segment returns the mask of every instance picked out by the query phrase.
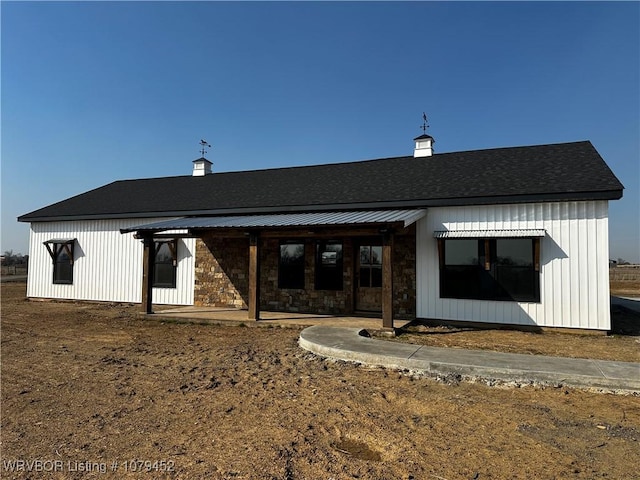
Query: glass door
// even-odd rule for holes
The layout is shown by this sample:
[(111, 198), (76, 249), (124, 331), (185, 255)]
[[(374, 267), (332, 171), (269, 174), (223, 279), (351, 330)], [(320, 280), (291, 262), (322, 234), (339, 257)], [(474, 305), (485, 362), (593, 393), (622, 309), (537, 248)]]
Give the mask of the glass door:
[(369, 242), (366, 244), (359, 244), (356, 269), (357, 274), (355, 299), (356, 301), (356, 310), (381, 312), (382, 304), (382, 245)]

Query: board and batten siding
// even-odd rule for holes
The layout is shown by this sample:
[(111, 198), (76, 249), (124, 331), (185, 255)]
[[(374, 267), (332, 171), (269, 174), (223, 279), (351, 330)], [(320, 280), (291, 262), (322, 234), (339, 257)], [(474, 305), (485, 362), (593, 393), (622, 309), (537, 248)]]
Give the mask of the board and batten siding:
[[(133, 233), (121, 234), (120, 229), (167, 219), (151, 218), (145, 219), (103, 220), (54, 222), (31, 222), (27, 296), (33, 298), (45, 298), (121, 302), (140, 303), (142, 295), (142, 273), (143, 251), (142, 241), (135, 239)], [(153, 302), (157, 304), (180, 305), (193, 305), (194, 289), (195, 239), (187, 238), (178, 240), (178, 259), (176, 288), (153, 288)], [(73, 276), (73, 285), (53, 284), (53, 265), (52, 260), (43, 242), (53, 239), (68, 239), (75, 238)]]
[[(571, 202), (430, 208), (426, 217), (418, 221), (416, 261), (417, 277), (417, 317), (421, 318), (552, 327), (610, 330), (608, 216), (608, 201), (581, 201)], [(547, 235), (541, 239), (540, 303), (454, 299), (440, 298), (439, 267), (437, 241), (433, 236), (434, 231), (449, 230), (504, 230), (509, 229), (545, 229)]]

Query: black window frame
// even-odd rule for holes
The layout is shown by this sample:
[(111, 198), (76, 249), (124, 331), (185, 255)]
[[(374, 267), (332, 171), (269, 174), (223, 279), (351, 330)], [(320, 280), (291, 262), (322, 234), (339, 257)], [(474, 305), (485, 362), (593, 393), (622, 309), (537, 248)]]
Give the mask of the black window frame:
[[(315, 273), (315, 290), (331, 290), (336, 291), (343, 290), (344, 286), (343, 262), (344, 248), (344, 242), (341, 240), (318, 240), (316, 244)], [(335, 263), (332, 259), (333, 255), (324, 255), (335, 252)], [(339, 250), (327, 249), (331, 246), (335, 247), (339, 246)]]
[(55, 240), (56, 239), (43, 242), (48, 251), (52, 259), (53, 265), (52, 284), (73, 285), (73, 279), (74, 253), (75, 239), (69, 239)]
[[(454, 238), (438, 239), (438, 244), (440, 271), (440, 298), (501, 301), (510, 301), (530, 303), (540, 303), (540, 237), (498, 237), (496, 238)], [(474, 241), (476, 246), (475, 251), (470, 250), (468, 260), (456, 264), (447, 262), (447, 243), (451, 248), (452, 242)], [(524, 264), (519, 264), (508, 257), (500, 257), (500, 250), (506, 246), (505, 242), (531, 242), (523, 251), (529, 251), (530, 256)]]
[[(178, 245), (178, 239), (155, 239), (153, 244), (154, 260), (152, 286), (154, 288), (177, 288)], [(169, 255), (165, 255), (159, 259), (159, 255), (164, 246), (169, 250)], [(169, 271), (169, 282), (164, 277), (165, 273)], [(164, 278), (158, 278), (160, 274)], [(166, 268), (170, 265), (170, 269)]]
[[(306, 246), (304, 241), (288, 240), (282, 240), (279, 244), (278, 271), (278, 289), (305, 289), (305, 262)], [(286, 261), (283, 260), (283, 247), (292, 247), (290, 246), (302, 247), (301, 255)]]
[(73, 256), (74, 254), (72, 244), (53, 244), (54, 253), (55, 257), (54, 261), (53, 282), (55, 284), (65, 284), (69, 285), (73, 284), (73, 269), (74, 261)]

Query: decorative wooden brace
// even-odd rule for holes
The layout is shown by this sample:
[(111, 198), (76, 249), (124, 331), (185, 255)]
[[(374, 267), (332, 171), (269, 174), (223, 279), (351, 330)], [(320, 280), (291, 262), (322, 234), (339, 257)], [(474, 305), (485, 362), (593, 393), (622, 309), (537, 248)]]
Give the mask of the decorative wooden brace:
[[(52, 263), (55, 264), (60, 253), (63, 249), (67, 254), (70, 260), (70, 264), (73, 265), (74, 261), (74, 249), (75, 239), (69, 239), (67, 240), (49, 240), (43, 243), (47, 249), (49, 254), (52, 259)], [(51, 246), (51, 245), (53, 245), (53, 250)]]
[(154, 260), (163, 244), (167, 244), (168, 247), (172, 256), (172, 263), (174, 267), (177, 266), (178, 259), (177, 256), (177, 239), (172, 238), (170, 239), (155, 239), (156, 245), (154, 256)]

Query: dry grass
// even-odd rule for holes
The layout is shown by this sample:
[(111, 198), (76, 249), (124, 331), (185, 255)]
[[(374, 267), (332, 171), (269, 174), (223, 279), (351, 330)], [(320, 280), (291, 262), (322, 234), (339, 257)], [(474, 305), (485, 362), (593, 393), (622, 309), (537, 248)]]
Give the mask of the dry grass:
[(623, 296), (640, 297), (640, 280), (629, 280), (625, 281), (619, 280), (611, 280), (610, 283), (610, 289), (611, 295), (619, 296)]
[[(551, 332), (536, 333), (502, 329), (474, 329), (438, 326), (412, 325), (402, 332), (393, 340), (407, 343), (443, 347), (488, 350), (502, 352), (531, 354), (579, 358), (589, 358), (615, 361), (640, 362), (640, 336), (622, 335), (586, 335)], [(633, 318), (636, 333), (640, 328), (640, 315), (618, 310), (616, 315)]]

